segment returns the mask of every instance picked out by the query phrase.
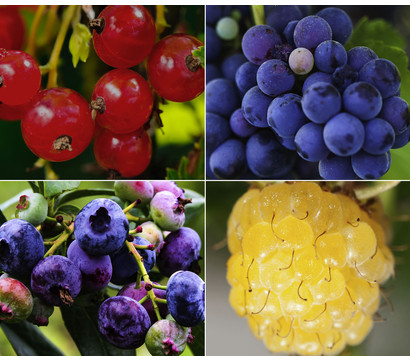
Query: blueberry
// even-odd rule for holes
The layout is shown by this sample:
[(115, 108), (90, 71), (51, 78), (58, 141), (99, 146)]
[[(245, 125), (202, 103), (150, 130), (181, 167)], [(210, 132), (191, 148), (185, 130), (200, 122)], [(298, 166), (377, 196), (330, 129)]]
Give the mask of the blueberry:
[(131, 298), (123, 296), (114, 296), (104, 301), (99, 308), (98, 317), (98, 327), (100, 332), (107, 341), (120, 348), (127, 349), (132, 349), (140, 347), (144, 343), (146, 334), (151, 324), (149, 316), (144, 307), (138, 302)]
[(87, 254), (97, 256), (110, 254), (121, 248), (128, 234), (129, 224), (127, 219), (120, 206), (112, 200), (102, 198), (96, 199), (85, 205), (75, 219), (74, 232), (75, 239), (78, 241), (78, 244)]
[(178, 186), (175, 182), (166, 180), (159, 180), (155, 181), (152, 181), (151, 183), (154, 189), (154, 195), (159, 192), (164, 191), (168, 191), (172, 193), (177, 197), (179, 197), (183, 198), (184, 196), (184, 190), (178, 187)]
[(53, 314), (54, 310), (54, 306), (48, 304), (37, 297), (34, 297), (33, 302), (33, 309), (30, 315), (27, 319), (30, 322), (35, 325), (40, 326), (47, 326), (49, 323), (49, 317)]
[(11, 278), (2, 278), (0, 281), (0, 322), (3, 321), (6, 323), (16, 323), (26, 319), (32, 311), (33, 307), (33, 299), (30, 292), (26, 286), (18, 280)]
[(46, 219), (48, 211), (48, 203), (44, 196), (38, 193), (34, 193), (29, 195), (24, 195), (20, 197), (16, 212), (16, 217), (22, 220), (29, 221), (32, 225), (37, 226), (41, 224)]
[(69, 246), (67, 252), (67, 256), (80, 270), (82, 274), (82, 284), (84, 288), (93, 291), (103, 289), (110, 281), (112, 273), (112, 266), (110, 257), (108, 255), (98, 256), (93, 256), (89, 255), (79, 247), (78, 243), (75, 239)]
[(115, 195), (124, 200), (132, 202), (137, 201), (139, 198), (143, 204), (148, 203), (152, 198), (154, 194), (154, 189), (152, 185), (149, 181), (116, 181), (114, 184)]
[[(118, 296), (126, 296), (131, 298), (137, 301), (139, 301), (147, 295), (147, 291), (145, 288), (145, 282), (141, 280), (140, 286), (137, 290), (135, 282), (126, 285), (118, 292)], [(158, 320), (153, 307), (152, 303), (150, 299), (147, 299), (142, 305), (146, 310), (149, 316), (152, 323), (154, 323)], [(168, 314), (168, 308), (166, 304), (162, 303), (157, 303), (160, 313), (161, 317), (165, 318)], [(166, 291), (161, 289), (154, 289), (153, 290), (156, 297), (162, 299), (166, 299)]]
[(180, 325), (188, 327), (192, 327), (204, 321), (205, 315), (205, 283), (199, 276), (192, 272), (188, 271), (178, 271), (171, 276), (167, 285), (167, 301), (169, 312)]
[(161, 191), (156, 193), (150, 204), (150, 214), (156, 224), (160, 226), (163, 230), (167, 230), (171, 231), (179, 229), (184, 224), (185, 220), (185, 214), (184, 203), (180, 197), (177, 197), (172, 193), (168, 191)]
[(185, 349), (187, 341), (187, 335), (185, 329), (174, 321), (165, 319), (157, 322), (151, 326), (146, 336), (145, 343), (147, 348), (151, 355), (155, 356), (174, 355), (180, 355)]
[[(123, 285), (135, 281), (139, 268), (137, 263), (133, 255), (129, 252), (128, 248), (125, 244), (120, 250), (110, 256), (112, 264), (112, 273), (111, 282), (118, 285)], [(156, 260), (155, 251), (151, 250), (137, 250), (139, 254), (143, 257), (143, 263), (145, 268), (147, 272), (150, 272), (154, 265)], [(149, 241), (143, 238), (135, 237), (133, 243), (140, 245), (150, 245)]]
[(158, 252), (157, 264), (158, 268), (162, 274), (169, 277), (175, 272), (179, 270), (193, 270), (198, 267), (197, 263), (201, 247), (201, 240), (198, 234), (193, 229), (185, 227), (180, 229), (172, 232), (166, 237), (164, 242)]
[(138, 237), (141, 237), (149, 241), (150, 243), (154, 245), (157, 250), (160, 245), (164, 242), (162, 241), (164, 241), (162, 232), (158, 226), (153, 222), (152, 221), (148, 221), (141, 224), (142, 232), (138, 233)]
[(80, 293), (82, 276), (80, 270), (72, 261), (65, 257), (58, 255), (55, 255), (45, 258), (37, 264), (31, 275), (31, 288), (36, 295), (49, 304), (56, 306), (70, 305), (73, 303), (73, 299)]
[(44, 246), (42, 237), (35, 227), (26, 221), (18, 219), (12, 219), (3, 224), (0, 228), (0, 270), (2, 270), (14, 277), (21, 278), (28, 277), (36, 264), (43, 258), (44, 252)]

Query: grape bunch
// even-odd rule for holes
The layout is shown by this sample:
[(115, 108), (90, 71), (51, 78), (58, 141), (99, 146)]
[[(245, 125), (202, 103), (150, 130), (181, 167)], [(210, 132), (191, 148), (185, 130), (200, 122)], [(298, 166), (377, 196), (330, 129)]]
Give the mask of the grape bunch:
[[(57, 86), (57, 59), (62, 47), (55, 46), (48, 64), (40, 67), (30, 54), (21, 50), (22, 43), (20, 27), (14, 32), (8, 31), (9, 39), (0, 38), (0, 120), (21, 120), (21, 131), (25, 143), (36, 156), (47, 161), (58, 162), (70, 160), (82, 153), (92, 142), (95, 159), (103, 169), (111, 171), (113, 175), (129, 178), (135, 177), (144, 172), (150, 163), (152, 155), (152, 142), (148, 131), (160, 112), (159, 103), (163, 101), (186, 102), (198, 97), (204, 91), (204, 71), (199, 53), (203, 44), (196, 37), (183, 33), (174, 33), (160, 39), (161, 32), (157, 31), (154, 18), (144, 5), (111, 5), (104, 8), (98, 16), (88, 23), (92, 33), (82, 24), (78, 23), (92, 38), (94, 49), (100, 60), (114, 69), (104, 73), (95, 84), (90, 103), (80, 94), (74, 90)], [(6, 24), (12, 29), (12, 21), (21, 22), (17, 9), (9, 7), (0, 9), (0, 33)], [(145, 77), (131, 69), (144, 63), (146, 68)], [(46, 90), (41, 87), (41, 77), (48, 72), (48, 82)], [(67, 8), (67, 16), (74, 16), (75, 6)], [(60, 31), (64, 36), (67, 29), (62, 26)], [(2, 16), (11, 18), (2, 21)], [(57, 35), (56, 45), (61, 40)], [(12, 13), (14, 17), (5, 14)]]
[(376, 197), (362, 203), (342, 188), (333, 187), (330, 183), (319, 185), (312, 182), (293, 182), (295, 183), (268, 184), (259, 188), (251, 188), (235, 204), (228, 221), (228, 246), (231, 254), (227, 266), (227, 278), (231, 287), (229, 301), (238, 315), (246, 318), (253, 333), (271, 352), (304, 355), (335, 355), (341, 353), (347, 345), (358, 345), (366, 338), (378, 317), (378, 312), (383, 292), (382, 286), (394, 273), (394, 257), (388, 246), (390, 230), (380, 199)]
[[(216, 24), (216, 32), (212, 27), (215, 23), (214, 17), (207, 19), (207, 47), (210, 54), (207, 70), (207, 176), (225, 179), (237, 178), (308, 179), (322, 178), (329, 180), (378, 179), (389, 170), (391, 163), (390, 150), (404, 147), (409, 141), (410, 135), (409, 106), (400, 96), (401, 76), (396, 65), (387, 59), (379, 58), (373, 50), (364, 46), (356, 46), (346, 50), (345, 45), (353, 31), (352, 21), (347, 13), (341, 9), (333, 7), (324, 8), (314, 15), (308, 15), (309, 7), (284, 5), (280, 6), (265, 6), (266, 23), (261, 23), (244, 30), (241, 42), (241, 51), (226, 57), (218, 67), (219, 56), (233, 47), (217, 30), (222, 18)], [(220, 6), (208, 6), (208, 13), (216, 16), (217, 10), (226, 11)], [(229, 9), (232, 19), (237, 15)]]
[[(68, 193), (64, 192), (46, 198), (42, 192), (22, 196), (16, 208), (16, 217), (3, 223), (0, 228), (0, 271), (4, 273), (0, 278), (0, 321), (7, 323), (18, 323), (25, 320), (39, 326), (47, 326), (55, 306), (60, 307), (63, 313), (69, 307), (81, 306), (90, 299), (94, 299), (85, 306), (97, 306), (97, 323), (93, 326), (98, 327), (101, 338), (120, 349), (135, 349), (145, 344), (152, 355), (180, 355), (194, 339), (190, 329), (204, 322), (205, 310), (205, 284), (199, 275), (202, 271), (199, 265), (202, 243), (197, 231), (184, 226), (186, 213), (185, 207), (196, 201), (185, 197), (184, 190), (171, 181), (116, 181), (110, 193), (114, 196), (95, 198), (80, 209), (66, 203), (63, 197), (80, 198), (82, 190), (74, 188)], [(155, 266), (155, 277), (160, 283), (149, 279)]]

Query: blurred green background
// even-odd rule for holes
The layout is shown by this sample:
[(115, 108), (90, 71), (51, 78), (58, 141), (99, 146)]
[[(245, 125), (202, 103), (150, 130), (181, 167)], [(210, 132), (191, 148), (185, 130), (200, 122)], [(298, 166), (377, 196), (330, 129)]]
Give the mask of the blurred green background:
[[(181, 158), (188, 155), (190, 151), (194, 150), (194, 143), (198, 143), (203, 150), (204, 122), (204, 94), (189, 102), (183, 103), (167, 102), (159, 107), (163, 110), (161, 117), (164, 127), (160, 129), (155, 129), (154, 121), (151, 122), (153, 149), (151, 164), (138, 178), (149, 179), (164, 179), (166, 175), (166, 168), (178, 168)], [(28, 149), (23, 140), (20, 127), (20, 121), (0, 121), (0, 161), (4, 170), (0, 177), (4, 179), (16, 180), (23, 179), (44, 179), (44, 169), (30, 170), (38, 158)], [(68, 49), (68, 44), (71, 34), (71, 28), (66, 37), (59, 60), (58, 77), (58, 85), (76, 90), (90, 102), (94, 86), (101, 76), (112, 69), (101, 61), (96, 54), (91, 41), (89, 57), (85, 63), (80, 61), (75, 69), (72, 63), (72, 57)], [(195, 36), (204, 42), (204, 7), (195, 5), (188, 6), (166, 5), (165, 10), (165, 18), (170, 27), (165, 27), (162, 37), (175, 32), (185, 32)], [(61, 179), (104, 179), (108, 177), (108, 172), (98, 166), (95, 161), (91, 144), (84, 152), (74, 159), (60, 163), (52, 163), (52, 167)], [(58, 21), (52, 31), (51, 41), (46, 44), (38, 45), (36, 59), (40, 65), (47, 64), (60, 22)], [(27, 37), (35, 12), (35, 6), (21, 6), (20, 10), (25, 19)], [(133, 69), (146, 78), (146, 73), (144, 62)], [(198, 166), (199, 172), (193, 178), (203, 179), (203, 162), (199, 161)], [(156, 8), (153, 4), (146, 7), (156, 19)], [(45, 21), (42, 20), (38, 37), (39, 42), (43, 37), (43, 30)], [(97, 16), (105, 6), (93, 6)], [(89, 24), (86, 16), (82, 13), (82, 24)], [(58, 10), (59, 20), (65, 6), (60, 6)], [(43, 76), (43, 80), (47, 80), (47, 76)], [(204, 158), (201, 152), (200, 159)]]
[[(80, 354), (70, 335), (67, 331), (64, 325), (59, 308), (55, 306), (55, 310), (49, 321), (49, 325), (45, 327), (39, 327), (42, 333), (66, 355), (74, 356)], [(8, 219), (13, 219), (18, 197), (13, 201), (7, 204), (8, 200), (19, 194), (32, 190), (26, 181), (0, 181), (0, 208)], [(204, 210), (190, 221), (185, 223), (184, 225), (192, 228), (197, 232), (204, 243)], [(177, 181), (178, 186), (184, 189), (190, 189), (204, 196), (204, 181)], [(112, 190), (114, 181), (83, 181), (80, 185), (80, 189), (108, 188)], [(0, 356), (11, 355), (15, 355), (14, 351), (1, 329), (0, 330)], [(75, 201), (74, 204), (81, 207), (96, 197), (87, 197)], [(205, 262), (203, 258), (199, 263), (202, 270), (200, 276), (204, 279), (205, 269)], [(149, 355), (144, 346), (137, 350), (137, 355)], [(109, 289), (110, 296), (116, 295), (116, 291)], [(187, 348), (183, 355), (190, 355), (191, 351)], [(204, 245), (201, 250), (201, 255), (204, 259)], [(197, 341), (203, 343), (204, 339), (197, 338)]]
[[(256, 339), (251, 332), (245, 319), (239, 317), (231, 307), (228, 299), (230, 287), (226, 280), (226, 263), (229, 257), (229, 252), (226, 244), (220, 248), (221, 242), (226, 239), (227, 219), (236, 200), (249, 188), (249, 184), (245, 182), (227, 182), (207, 181), (206, 191), (207, 197), (207, 240), (206, 244), (207, 258), (207, 308), (206, 341), (207, 355), (272, 355), (265, 347), (262, 341)], [(348, 348), (343, 355), (395, 355), (410, 356), (410, 343), (407, 338), (410, 331), (410, 253), (409, 247), (410, 221), (410, 182), (401, 182), (397, 187), (382, 194), (386, 211), (392, 223), (394, 237), (391, 247), (402, 251), (394, 251), (396, 262), (394, 280), (390, 279), (384, 286), (387, 295), (393, 304), (394, 312), (391, 312), (388, 306), (384, 306), (380, 311), (381, 317), (386, 319), (386, 322), (374, 324), (374, 328), (366, 339), (360, 346)], [(396, 222), (399, 216), (406, 218)]]

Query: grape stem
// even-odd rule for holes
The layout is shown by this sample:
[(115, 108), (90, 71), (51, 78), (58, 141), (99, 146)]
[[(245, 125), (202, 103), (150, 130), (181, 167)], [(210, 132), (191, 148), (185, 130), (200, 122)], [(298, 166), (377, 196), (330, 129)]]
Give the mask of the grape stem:
[(252, 8), (252, 12), (255, 24), (256, 25), (266, 24), (265, 23), (265, 18), (264, 9), (264, 5), (252, 5), (251, 8)]
[(147, 300), (149, 299), (149, 296), (147, 295), (145, 296), (139, 300), (139, 303), (142, 304)]
[[(150, 284), (152, 288), (153, 287), (153, 285), (151, 281), (143, 263), (143, 259), (134, 246), (133, 243), (126, 241), (126, 247), (127, 245), (129, 251), (134, 257), (137, 262), (137, 264), (139, 268), (139, 270), (142, 275), (145, 285)], [(156, 299), (153, 289), (151, 288), (152, 289), (147, 291), (147, 295), (150, 299), (151, 300), (154, 311), (158, 320), (162, 320), (159, 310)]]
[(74, 223), (72, 223), (59, 237), (54, 243), (50, 249), (48, 250), (44, 256), (44, 258), (45, 258), (54, 254), (54, 253), (58, 248), (61, 245), (67, 241), (68, 239), (72, 234), (74, 230)]

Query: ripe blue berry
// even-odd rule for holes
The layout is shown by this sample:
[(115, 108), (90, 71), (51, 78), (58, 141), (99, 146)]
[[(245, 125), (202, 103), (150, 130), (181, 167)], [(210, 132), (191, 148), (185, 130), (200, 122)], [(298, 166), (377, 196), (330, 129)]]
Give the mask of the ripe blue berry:
[(188, 271), (178, 271), (171, 276), (167, 285), (167, 302), (169, 311), (178, 324), (188, 327), (192, 327), (204, 321), (205, 317), (205, 283), (199, 276), (192, 272)]
[(164, 242), (158, 252), (157, 263), (158, 268), (163, 275), (170, 277), (175, 272), (179, 270), (188, 270), (195, 271), (193, 270), (197, 265), (197, 260), (198, 262), (201, 246), (201, 240), (198, 234), (193, 229), (185, 227), (183, 227), (178, 230), (172, 232), (166, 237)]
[(77, 266), (72, 261), (65, 257), (58, 255), (54, 255), (45, 258), (39, 262), (32, 272), (31, 277), (31, 288), (36, 295), (49, 304), (56, 306), (71, 305), (80, 292), (81, 288), (82, 278), (81, 272)]
[(47, 326), (49, 323), (49, 319), (52, 314), (53, 314), (54, 310), (54, 306), (48, 304), (39, 298), (38, 297), (34, 297), (33, 302), (33, 309), (30, 315), (27, 319), (30, 322), (35, 325), (40, 326)]
[(121, 248), (128, 234), (129, 224), (127, 219), (120, 206), (112, 200), (102, 198), (96, 199), (85, 205), (75, 219), (74, 231), (74, 235), (79, 245), (87, 254), (96, 256), (107, 255), (112, 253)]
[(0, 228), (0, 269), (13, 276), (23, 278), (29, 276), (34, 267), (43, 258), (44, 252), (44, 246), (42, 237), (35, 227), (26, 221), (18, 219), (12, 219), (3, 224)]
[(67, 256), (80, 270), (82, 274), (82, 284), (84, 288), (93, 291), (103, 289), (110, 281), (112, 273), (112, 266), (110, 257), (108, 255), (96, 256), (89, 255), (79, 247), (78, 243), (75, 239), (69, 246), (67, 252)]
[(132, 349), (140, 347), (144, 343), (146, 334), (151, 324), (151, 322), (147, 312), (143, 306), (135, 300), (131, 298), (123, 296), (114, 296), (104, 301), (99, 308), (98, 317), (98, 327), (100, 332), (107, 341), (120, 348), (127, 349)]

